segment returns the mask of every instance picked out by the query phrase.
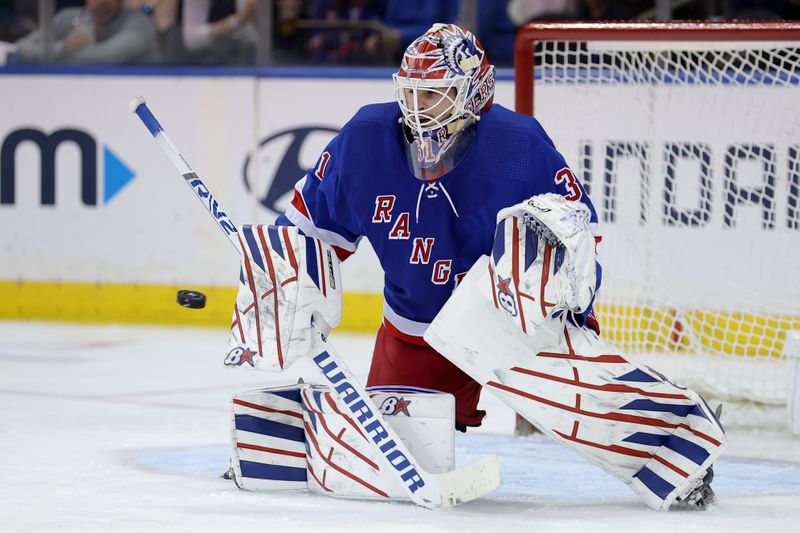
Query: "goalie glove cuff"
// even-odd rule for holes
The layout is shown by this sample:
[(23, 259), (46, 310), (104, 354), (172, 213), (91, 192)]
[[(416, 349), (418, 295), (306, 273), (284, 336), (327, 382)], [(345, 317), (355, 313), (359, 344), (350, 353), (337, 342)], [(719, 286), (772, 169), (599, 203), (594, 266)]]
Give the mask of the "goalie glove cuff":
[(580, 202), (567, 200), (554, 192), (535, 196), (521, 203), (502, 210), (498, 213), (497, 221), (512, 215), (521, 216), (523, 220), (543, 238), (552, 244), (561, 243), (569, 249), (573, 250), (577, 247), (580, 236), (586, 232), (590, 232), (590, 223), (591, 214), (587, 206)]
[(590, 211), (584, 204), (567, 200), (556, 194), (544, 194), (500, 211), (491, 261), (495, 293), (493, 297), (506, 312), (521, 322), (523, 331), (532, 332), (549, 316), (558, 311), (586, 312), (592, 304), (597, 283), (597, 269), (594, 238), (590, 228)]

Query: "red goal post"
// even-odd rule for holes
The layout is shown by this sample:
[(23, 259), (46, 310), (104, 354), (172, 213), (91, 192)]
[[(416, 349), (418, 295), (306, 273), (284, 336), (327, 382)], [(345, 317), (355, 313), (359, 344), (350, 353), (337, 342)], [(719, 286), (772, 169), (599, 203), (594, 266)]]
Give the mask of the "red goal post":
[[(800, 127), (800, 22), (774, 22), (530, 23), (519, 30), (515, 47), (515, 108), (520, 113), (536, 116), (589, 192), (597, 209), (604, 238), (600, 250), (605, 276), (596, 308), (605, 336), (626, 352), (636, 355), (711, 398), (786, 408), (791, 388), (786, 343), (788, 332), (800, 329)], [(761, 424), (766, 417), (748, 412), (741, 418)], [(769, 425), (786, 425), (782, 415)]]

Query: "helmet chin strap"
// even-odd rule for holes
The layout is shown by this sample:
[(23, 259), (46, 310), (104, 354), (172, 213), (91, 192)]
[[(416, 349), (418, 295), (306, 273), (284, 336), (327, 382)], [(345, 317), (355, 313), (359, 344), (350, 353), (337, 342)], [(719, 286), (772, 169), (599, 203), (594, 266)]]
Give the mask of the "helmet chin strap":
[(414, 142), (415, 138), (411, 129), (405, 122), (404, 117), (399, 117), (398, 122), (401, 126), (404, 134), (405, 140), (410, 144)]
[(467, 110), (464, 115), (460, 118), (454, 121), (447, 124), (448, 135), (451, 135), (456, 133), (469, 126), (472, 122), (473, 119), (475, 123), (476, 122), (480, 121), (480, 116), (473, 113)]

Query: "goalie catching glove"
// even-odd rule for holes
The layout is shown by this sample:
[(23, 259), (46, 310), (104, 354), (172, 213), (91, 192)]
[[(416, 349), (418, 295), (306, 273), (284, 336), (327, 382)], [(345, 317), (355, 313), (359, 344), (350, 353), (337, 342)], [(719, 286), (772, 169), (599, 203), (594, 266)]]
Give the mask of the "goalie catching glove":
[(316, 239), (304, 236), (293, 226), (250, 225), (239, 228), (238, 238), (243, 251), (239, 286), (233, 315), (225, 366), (253, 368), (269, 371), (281, 371), (303, 356), (316, 353), (324, 349), (315, 329), (326, 335), (341, 321), (342, 307), (339, 261), (332, 247)]
[(591, 308), (599, 278), (600, 269), (595, 257), (595, 240), (589, 225), (590, 212), (586, 205), (575, 201), (569, 201), (556, 193), (535, 196), (526, 201), (500, 211), (497, 217), (498, 222), (491, 259), (490, 269), (493, 285), (494, 304), (515, 319), (523, 332), (532, 333), (549, 317), (563, 310), (583, 315)]

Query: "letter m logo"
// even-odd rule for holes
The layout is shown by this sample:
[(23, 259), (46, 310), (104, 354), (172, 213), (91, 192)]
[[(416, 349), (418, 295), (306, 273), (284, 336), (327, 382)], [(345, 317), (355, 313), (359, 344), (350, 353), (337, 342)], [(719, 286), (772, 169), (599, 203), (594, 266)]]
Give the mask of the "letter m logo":
[[(22, 128), (13, 131), (5, 138), (0, 149), (0, 205), (14, 205), (16, 198), (16, 156), (18, 147), (21, 143), (29, 142), (38, 147), (41, 159), (40, 194), (40, 205), (55, 205), (56, 187), (56, 150), (64, 143), (72, 143), (79, 149), (80, 158), (81, 200), (83, 204), (91, 206), (98, 205), (97, 141), (90, 134), (82, 130), (67, 128), (57, 130), (48, 135), (38, 129)], [(104, 199), (106, 203), (125, 185), (133, 178), (134, 174), (106, 145), (104, 149)]]

